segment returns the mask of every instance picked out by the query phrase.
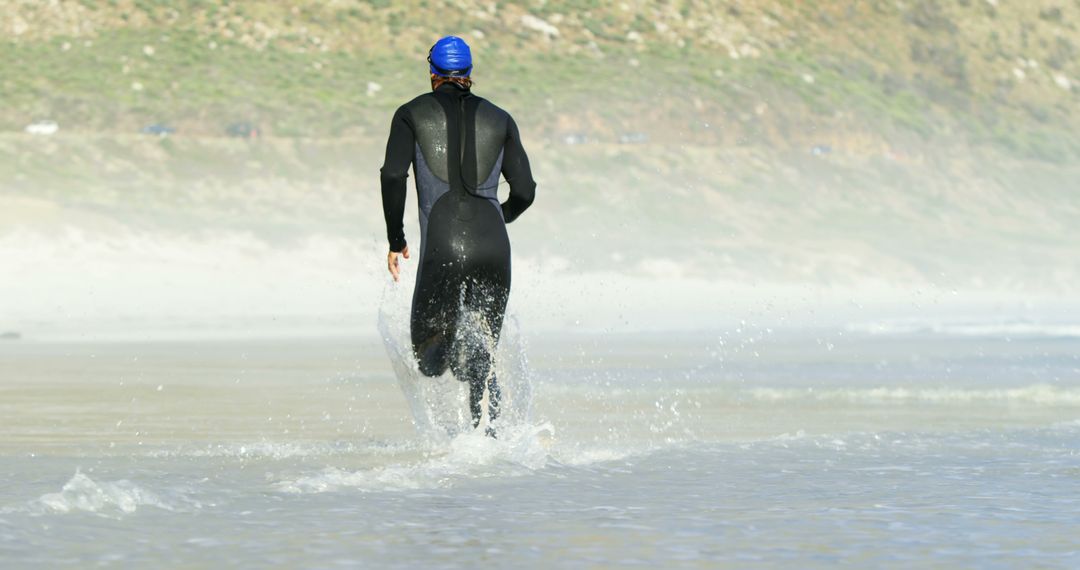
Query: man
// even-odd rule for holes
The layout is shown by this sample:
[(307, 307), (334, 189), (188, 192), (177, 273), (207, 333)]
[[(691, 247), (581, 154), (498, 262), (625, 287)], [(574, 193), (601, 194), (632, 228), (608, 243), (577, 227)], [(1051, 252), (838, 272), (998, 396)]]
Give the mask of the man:
[[(485, 386), (488, 392), (489, 421), (498, 416), (499, 390), (493, 371), (494, 350), (500, 333), (510, 287), (510, 245), (505, 227), (533, 203), (535, 186), (516, 123), (507, 112), (471, 92), (471, 48), (458, 36), (445, 36), (432, 45), (428, 58), (432, 89), (398, 108), (393, 118), (381, 175), (382, 197), (389, 244), (388, 268), (396, 282), (399, 278), (399, 257), (410, 258), (402, 228), (409, 165), (413, 166), (418, 197), (421, 234), (419, 267), (411, 307), (411, 340), (420, 371), (427, 376), (439, 376), (449, 368), (457, 379), (469, 383), (470, 410), (474, 427), (480, 424)], [(511, 187), (507, 201), (500, 204), (496, 195), (500, 173)]]

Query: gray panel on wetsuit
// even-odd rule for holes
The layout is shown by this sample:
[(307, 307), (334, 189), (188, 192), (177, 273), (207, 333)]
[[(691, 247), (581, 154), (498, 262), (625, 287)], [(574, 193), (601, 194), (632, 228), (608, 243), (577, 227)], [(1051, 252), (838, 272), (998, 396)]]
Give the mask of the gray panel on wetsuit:
[(475, 143), (477, 183), (476, 194), (492, 200), (498, 207), (497, 190), (503, 156), (503, 149), (507, 134), (508, 122), (508, 116), (505, 111), (483, 99), (476, 109), (475, 120)]
[(426, 237), (429, 216), (433, 206), (439, 198), (450, 191), (449, 183), (439, 179), (433, 171), (432, 166), (426, 160), (421, 146), (417, 142), (415, 151), (414, 168), (417, 190), (420, 220), (421, 236), (421, 244)]
[(448, 141), (447, 118), (442, 106), (433, 96), (421, 96), (411, 102), (409, 109), (413, 124), (416, 142), (432, 174), (442, 181), (446, 183), (449, 179), (447, 159), (448, 151)]
[[(448, 152), (447, 118), (441, 105), (430, 95), (416, 98), (410, 104), (409, 110), (412, 119), (415, 137), (414, 175), (417, 187), (421, 234), (421, 244), (426, 237), (429, 214), (436, 201), (450, 190), (447, 160)], [(424, 254), (421, 250), (421, 262)]]

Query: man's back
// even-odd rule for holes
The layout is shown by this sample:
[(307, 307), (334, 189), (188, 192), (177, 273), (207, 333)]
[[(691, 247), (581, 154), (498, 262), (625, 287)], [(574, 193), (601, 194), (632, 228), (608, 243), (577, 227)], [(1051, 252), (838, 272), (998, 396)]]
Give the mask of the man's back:
[[(431, 92), (422, 94), (401, 106), (394, 115), (382, 176), (403, 183), (411, 162), (416, 178), (422, 237), (426, 234), (430, 212), (438, 200), (452, 190), (487, 199), (498, 208), (505, 222), (510, 222), (532, 202), (535, 187), (516, 124), (509, 113), (487, 100), (450, 84), (444, 84)], [(511, 195), (506, 205), (500, 207), (497, 192), (500, 175), (504, 175), (511, 186)]]

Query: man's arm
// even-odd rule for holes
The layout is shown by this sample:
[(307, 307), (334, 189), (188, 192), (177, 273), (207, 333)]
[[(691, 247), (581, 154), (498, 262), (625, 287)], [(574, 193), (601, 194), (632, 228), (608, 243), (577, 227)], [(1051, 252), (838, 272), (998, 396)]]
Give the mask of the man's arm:
[(403, 221), (406, 199), (406, 183), (408, 176), (408, 170), (413, 160), (414, 146), (414, 135), (408, 112), (403, 106), (396, 111), (392, 121), (384, 162), (380, 172), (382, 200), (390, 252), (401, 252), (407, 247), (403, 229)]
[(512, 117), (508, 119), (507, 136), (504, 148), (504, 157), (502, 167), (502, 173), (510, 187), (510, 192), (507, 201), (501, 204), (504, 219), (506, 223), (510, 223), (529, 207), (534, 200), (536, 184), (532, 176), (528, 158), (521, 142), (517, 126)]

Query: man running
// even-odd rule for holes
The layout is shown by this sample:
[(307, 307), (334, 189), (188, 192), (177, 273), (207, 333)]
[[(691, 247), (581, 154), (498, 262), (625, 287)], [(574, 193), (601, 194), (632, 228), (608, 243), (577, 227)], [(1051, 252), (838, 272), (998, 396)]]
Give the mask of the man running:
[[(470, 410), (474, 427), (481, 421), (484, 390), (488, 389), (489, 421), (498, 417), (499, 390), (493, 369), (494, 357), (511, 285), (510, 246), (505, 226), (532, 204), (536, 187), (515, 121), (507, 112), (471, 92), (472, 54), (464, 39), (446, 35), (431, 47), (428, 58), (432, 89), (398, 108), (393, 118), (381, 174), (382, 200), (389, 244), (388, 268), (396, 282), (399, 278), (399, 257), (410, 258), (403, 227), (408, 169), (412, 164), (418, 197), (421, 238), (419, 267), (411, 307), (411, 336), (413, 349), (421, 374), (438, 377), (449, 368), (457, 379), (469, 383)], [(501, 173), (511, 187), (507, 201), (500, 204), (496, 194)]]

